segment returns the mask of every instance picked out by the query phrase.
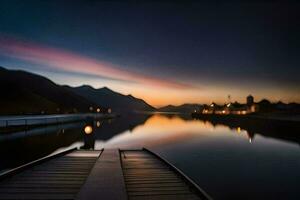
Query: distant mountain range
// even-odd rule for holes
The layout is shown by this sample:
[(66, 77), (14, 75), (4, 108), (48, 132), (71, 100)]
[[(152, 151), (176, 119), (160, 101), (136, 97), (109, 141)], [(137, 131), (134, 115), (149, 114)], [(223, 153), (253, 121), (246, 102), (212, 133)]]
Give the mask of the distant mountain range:
[(17, 114), (60, 113), (88, 112), (90, 107), (95, 107), (110, 108), (114, 111), (152, 111), (156, 109), (144, 101), (136, 98), (130, 95), (123, 95), (106, 88), (95, 89), (90, 86), (83, 86), (74, 88), (67, 86), (61, 86), (42, 76), (18, 70), (8, 70), (0, 66), (0, 90), (1, 94), (0, 103), (0, 114)]
[[(162, 112), (185, 113), (189, 114), (196, 110), (200, 110), (204, 106), (201, 104), (183, 104), (178, 106), (170, 105), (156, 109), (141, 99), (136, 98), (131, 95), (124, 95), (116, 92), (106, 87), (96, 89), (88, 85), (84, 85), (79, 87), (61, 86), (42, 76), (19, 70), (10, 70), (0, 67), (0, 90), (1, 94), (0, 101), (0, 115), (21, 114), (39, 114), (43, 113), (47, 114), (62, 113), (78, 113), (89, 112), (91, 107), (96, 108), (100, 107), (102, 111), (106, 111), (109, 107), (114, 112), (121, 113), (139, 111), (157, 111)], [(300, 105), (296, 103), (291, 103), (287, 104), (280, 102), (276, 103), (272, 103), (265, 99), (258, 102), (260, 112), (271, 112), (300, 113)], [(232, 103), (237, 106), (243, 104), (236, 103)]]
[(186, 113), (190, 114), (191, 113), (195, 111), (193, 110), (198, 110), (204, 105), (198, 104), (184, 104), (177, 106), (171, 105), (167, 105), (169, 106), (162, 107), (157, 110), (160, 112), (169, 112), (182, 113)]
[(72, 87), (66, 86), (64, 87), (68, 89), (76, 94), (81, 96), (95, 103), (100, 102), (101, 102), (101, 105), (108, 108), (112, 108), (113, 110), (117, 112), (138, 111), (153, 111), (156, 109), (155, 108), (145, 102), (144, 100), (136, 98), (131, 95), (125, 95), (115, 92), (110, 89), (106, 87), (96, 89), (90, 86), (86, 85), (78, 87)]
[(84, 112), (88, 111), (90, 105), (95, 106), (98, 105), (56, 84), (50, 80), (44, 77), (23, 71), (15, 70), (8, 70), (4, 68), (0, 67), (0, 90), (1, 94), (0, 103), (0, 114), (30, 114), (45, 113), (72, 112), (76, 111), (80, 112)]

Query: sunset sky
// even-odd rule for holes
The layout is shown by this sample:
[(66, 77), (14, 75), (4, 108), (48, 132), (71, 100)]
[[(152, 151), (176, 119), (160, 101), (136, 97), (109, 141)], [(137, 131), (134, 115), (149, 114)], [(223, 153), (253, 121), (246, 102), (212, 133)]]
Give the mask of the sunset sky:
[(239, 3), (239, 1), (223, 4), (218, 3), (202, 4), (192, 1), (171, 3), (171, 1), (149, 1), (141, 3), (134, 1), (125, 2), (109, 1), (28, 1), (0, 0), (0, 65), (9, 69), (20, 69), (46, 76), (58, 84), (76, 86), (88, 84), (96, 88), (106, 86), (118, 92), (134, 95), (157, 107), (171, 104), (225, 102), (230, 93), (232, 100), (244, 102), (247, 95), (252, 94), (258, 100), (265, 97), (273, 101), (300, 102), (300, 64), (299, 57), (300, 41), (298, 31), (300, 16), (299, 12), (300, 4), (295, 2), (287, 4), (279, 2), (275, 3)]

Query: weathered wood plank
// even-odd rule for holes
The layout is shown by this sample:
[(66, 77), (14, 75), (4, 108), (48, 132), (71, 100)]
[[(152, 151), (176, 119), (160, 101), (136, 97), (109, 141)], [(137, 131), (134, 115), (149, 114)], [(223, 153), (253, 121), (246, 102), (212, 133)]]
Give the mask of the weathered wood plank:
[(7, 178), (0, 182), (0, 199), (74, 199), (83, 184), (94, 164), (97, 158), (100, 154), (100, 151), (77, 151), (52, 159), (40, 164)]
[(130, 200), (133, 199), (141, 200), (146, 199), (186, 199), (201, 199), (190, 188), (190, 186), (167, 165), (152, 155), (144, 151), (125, 151), (121, 151), (122, 165), (124, 176), (128, 197)]
[(19, 199), (26, 200), (62, 200), (60, 199), (66, 200), (70, 200), (74, 199), (74, 194), (58, 194), (60, 195), (54, 194), (43, 195), (39, 194), (1, 194), (0, 197), (1, 200), (21, 200)]
[(169, 182), (165, 183), (161, 182), (163, 183), (150, 183), (134, 184), (128, 184), (126, 185), (128, 189), (129, 188), (140, 188), (155, 187), (170, 187), (185, 186), (185, 183), (180, 182), (174, 183), (170, 182), (172, 183)]
[(105, 149), (100, 157), (95, 164), (89, 176), (76, 198), (76, 200), (90, 200), (100, 198), (98, 199), (113, 200), (123, 200), (127, 198), (124, 180), (120, 160), (119, 151), (116, 149), (111, 149), (107, 150)]
[(182, 191), (173, 190), (173, 191), (171, 190), (169, 191), (142, 191), (132, 192), (128, 192), (129, 196), (143, 196), (160, 195), (173, 195), (182, 194), (180, 195), (185, 194), (193, 194), (192, 192), (184, 190)]
[(199, 200), (199, 197), (193, 194), (186, 195), (188, 194), (182, 195), (178, 195), (178, 194), (176, 195), (161, 195), (145, 196), (147, 197), (143, 196), (133, 196), (129, 199), (134, 200), (145, 200), (143, 199), (152, 200)]

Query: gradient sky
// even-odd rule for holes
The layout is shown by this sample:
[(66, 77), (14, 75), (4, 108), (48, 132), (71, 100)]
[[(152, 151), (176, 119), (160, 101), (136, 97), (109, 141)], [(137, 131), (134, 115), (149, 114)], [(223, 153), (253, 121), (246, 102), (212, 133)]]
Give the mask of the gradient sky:
[(75, 86), (89, 84), (97, 88), (105, 86), (122, 93), (136, 96), (157, 107), (169, 104), (224, 102), (230, 93), (232, 100), (245, 102), (245, 96), (251, 93), (258, 100), (265, 97), (273, 101), (300, 102), (300, 71), (299, 62), (300, 43), (299, 34), (300, 4), (294, 1), (290, 4), (286, 1), (243, 3), (236, 1), (229, 3), (198, 3), (194, 1), (177, 2), (165, 1), (150, 1), (139, 3), (135, 1), (124, 2), (110, 1), (28, 1), (0, 0), (0, 65), (10, 69), (21, 69), (43, 75), (60, 84)]

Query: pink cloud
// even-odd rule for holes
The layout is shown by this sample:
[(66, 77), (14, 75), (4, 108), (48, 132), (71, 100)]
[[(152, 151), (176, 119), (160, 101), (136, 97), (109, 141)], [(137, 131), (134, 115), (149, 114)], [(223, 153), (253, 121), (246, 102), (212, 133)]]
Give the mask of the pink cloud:
[(143, 74), (132, 71), (128, 71), (107, 62), (85, 56), (83, 56), (73, 52), (61, 49), (49, 47), (44, 45), (38, 44), (31, 42), (26, 42), (9, 38), (0, 38), (0, 53), (7, 56), (37, 64), (49, 66), (54, 69), (63, 71), (68, 72), (74, 72), (78, 73), (95, 75), (100, 77), (104, 77), (114, 79), (125, 81), (130, 81), (149, 86), (161, 87), (179, 89), (185, 89), (193, 87), (173, 80), (168, 80), (155, 77), (155, 76)]

